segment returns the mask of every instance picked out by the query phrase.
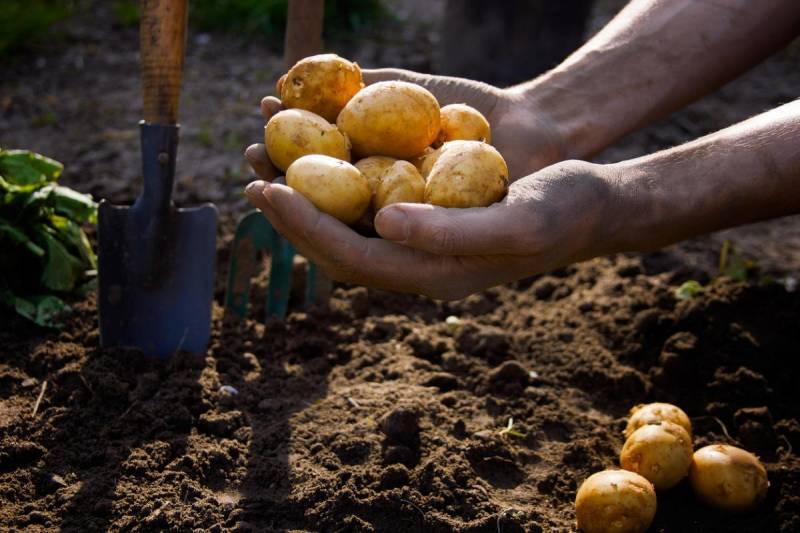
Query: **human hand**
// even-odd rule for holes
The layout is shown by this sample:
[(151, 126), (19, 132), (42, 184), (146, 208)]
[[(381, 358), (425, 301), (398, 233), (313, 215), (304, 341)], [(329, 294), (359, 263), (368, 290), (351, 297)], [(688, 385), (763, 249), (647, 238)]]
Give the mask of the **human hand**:
[(559, 267), (574, 262), (613, 251), (616, 214), (613, 172), (606, 167), (579, 161), (568, 161), (548, 167), (513, 183), (506, 198), (487, 208), (450, 209), (424, 204), (396, 204), (385, 207), (376, 215), (375, 226), (381, 238), (366, 238), (334, 218), (317, 210), (305, 197), (285, 185), (256, 181), (247, 186), (246, 193), (251, 202), (265, 214), (275, 228), (305, 256), (335, 280), (377, 288), (422, 294), (439, 299), (456, 299), (486, 288)]
[[(543, 110), (537, 109), (536, 103), (524, 91), (513, 88), (502, 89), (483, 83), (460, 78), (427, 75), (399, 69), (362, 70), (364, 81), (367, 85), (381, 81), (402, 80), (419, 84), (432, 92), (442, 106), (453, 103), (465, 103), (481, 111), (490, 123), (492, 130), (493, 144), (503, 156), (509, 167), (509, 174), (512, 181), (563, 159), (565, 152), (558, 130)], [(257, 175), (262, 179), (271, 181), (280, 175), (268, 158), (263, 144), (254, 144), (247, 148), (245, 156)], [(261, 101), (261, 112), (267, 121), (282, 108), (280, 100), (270, 96)]]

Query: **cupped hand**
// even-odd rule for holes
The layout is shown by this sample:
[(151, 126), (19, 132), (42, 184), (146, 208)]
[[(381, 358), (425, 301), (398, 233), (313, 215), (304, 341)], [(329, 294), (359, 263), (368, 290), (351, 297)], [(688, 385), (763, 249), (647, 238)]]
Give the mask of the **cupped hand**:
[[(546, 112), (537, 108), (531, 99), (521, 90), (513, 88), (502, 89), (483, 83), (460, 78), (427, 75), (399, 69), (362, 70), (364, 82), (368, 84), (391, 80), (403, 80), (419, 84), (432, 92), (442, 106), (453, 103), (465, 103), (481, 111), (486, 117), (492, 128), (493, 145), (501, 152), (509, 167), (510, 178), (514, 180), (563, 159), (565, 152), (557, 127), (548, 117)], [(280, 174), (267, 158), (264, 144), (254, 144), (247, 148), (245, 155), (252, 168), (261, 179), (271, 181)], [(270, 96), (261, 100), (261, 111), (266, 121), (282, 108), (280, 100)]]
[(246, 190), (247, 197), (297, 249), (335, 280), (384, 289), (421, 294), (440, 299), (456, 299), (486, 288), (612, 251), (615, 226), (610, 217), (621, 218), (615, 205), (614, 180), (609, 167), (577, 161), (567, 161), (549, 167), (513, 183), (506, 198), (487, 208), (449, 209), (423, 204), (395, 204), (384, 208), (376, 215), (375, 226), (380, 238), (364, 237), (334, 218), (317, 210), (305, 197), (287, 186), (261, 180), (251, 183)]

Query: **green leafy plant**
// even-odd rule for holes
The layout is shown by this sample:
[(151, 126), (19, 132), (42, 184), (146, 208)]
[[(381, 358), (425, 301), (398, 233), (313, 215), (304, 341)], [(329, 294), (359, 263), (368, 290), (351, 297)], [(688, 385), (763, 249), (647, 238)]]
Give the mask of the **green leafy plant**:
[(746, 281), (752, 271), (756, 271), (757, 267), (755, 262), (748, 260), (738, 254), (735, 247), (731, 241), (725, 240), (721, 248), (720, 252), (718, 270), (720, 276), (726, 276), (736, 281)]
[(699, 282), (695, 280), (688, 280), (679, 286), (675, 291), (675, 295), (677, 299), (683, 300), (690, 299), (696, 296), (702, 292), (703, 288)]
[(90, 197), (55, 183), (63, 168), (62, 164), (44, 156), (23, 150), (0, 150), (0, 287), (0, 304), (13, 308), (17, 313), (43, 326), (58, 327), (58, 315), (69, 308), (61, 297), (79, 290), (96, 272), (96, 257), (81, 225), (85, 223), (96, 224), (97, 207)]

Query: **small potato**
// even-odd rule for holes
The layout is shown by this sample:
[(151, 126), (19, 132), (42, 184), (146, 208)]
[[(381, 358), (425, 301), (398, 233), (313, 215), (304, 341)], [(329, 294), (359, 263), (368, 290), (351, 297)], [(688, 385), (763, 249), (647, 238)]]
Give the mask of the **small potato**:
[(282, 102), (286, 107), (303, 109), (316, 113), (330, 122), (335, 122), (340, 112), (351, 98), (364, 87), (359, 66), (334, 54), (321, 54), (304, 58), (295, 64), (278, 83), (277, 87)]
[(374, 195), (377, 189), (381, 174), (388, 168), (392, 166), (398, 160), (394, 158), (383, 156), (371, 156), (366, 158), (361, 159), (355, 163), (355, 165), (367, 179), (370, 184), (371, 189)]
[(322, 154), (346, 161), (350, 161), (350, 147), (347, 138), (334, 126), (321, 117), (308, 111), (297, 109), (289, 109), (274, 114), (265, 127), (265, 143), (267, 154), (275, 166), (282, 171), (286, 171), (295, 160), (305, 155), (314, 154)]
[(441, 108), (441, 128), (438, 139), (438, 142), (442, 143), (455, 140), (473, 140), (491, 143), (491, 130), (490, 125), (486, 118), (476, 109), (465, 104), (450, 104)]
[(690, 483), (697, 497), (708, 505), (732, 512), (740, 512), (752, 510), (766, 497), (769, 485), (766, 469), (756, 456), (738, 447), (722, 444), (716, 444), (701, 448), (694, 453), (689, 474)]
[(348, 135), (352, 143), (354, 152), (360, 156), (381, 155), (404, 159), (412, 158), (420, 154), (437, 139), (440, 127), (440, 116), (439, 105), (436, 99), (429, 91), (415, 84), (399, 81), (386, 81), (367, 86), (350, 100), (338, 116), (337, 123), (340, 130)]
[(353, 224), (364, 214), (371, 200), (371, 192), (367, 180), (356, 167), (347, 162), (323, 155), (316, 154), (303, 156), (290, 165), (286, 173), (286, 182), (288, 186), (298, 191), (311, 201), (319, 210), (328, 214), (347, 224)]
[(651, 424), (645, 425), (634, 431), (624, 444), (620, 457), (620, 464), (623, 469), (635, 472), (646, 478), (659, 490), (669, 489), (681, 481), (688, 473), (692, 458), (692, 450), (691, 439), (684, 428), (671, 422), (664, 421), (657, 424)]
[(410, 162), (415, 166), (422, 177), (426, 179), (433, 165), (441, 152), (440, 148), (435, 149), (431, 147), (427, 147), (423, 153), (408, 160)]
[(403, 202), (420, 203), (424, 200), (425, 181), (419, 173), (414, 165), (406, 161), (397, 161), (383, 172), (380, 176), (373, 202), (373, 206), (376, 212), (388, 205)]
[(508, 186), (508, 168), (500, 153), (490, 145), (477, 141), (455, 141), (443, 145), (428, 175), (425, 193), (425, 202), (439, 206), (460, 208), (488, 206), (504, 197)]
[(692, 430), (690, 419), (684, 411), (675, 405), (667, 403), (656, 402), (648, 404), (640, 404), (632, 408), (630, 412), (630, 416), (624, 434), (627, 439), (633, 432), (643, 425), (667, 421), (677, 424), (684, 428), (691, 438)]
[(575, 501), (577, 528), (586, 533), (641, 533), (646, 531), (650, 525), (656, 512), (657, 502), (654, 487), (647, 479), (633, 472), (622, 470), (605, 470), (594, 474), (585, 480), (578, 490)]

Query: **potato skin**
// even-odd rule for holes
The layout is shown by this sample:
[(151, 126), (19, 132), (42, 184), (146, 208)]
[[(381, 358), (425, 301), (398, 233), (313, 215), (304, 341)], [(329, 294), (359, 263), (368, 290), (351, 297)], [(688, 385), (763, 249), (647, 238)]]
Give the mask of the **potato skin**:
[(665, 490), (671, 488), (681, 481), (688, 473), (692, 458), (692, 447), (690, 435), (680, 426), (671, 422), (664, 421), (657, 424), (647, 424), (634, 431), (624, 444), (620, 456), (620, 465), (623, 469), (635, 472), (646, 478), (659, 490)]
[(350, 152), (348, 140), (335, 126), (316, 114), (301, 109), (288, 109), (273, 115), (265, 127), (265, 143), (267, 154), (275, 166), (282, 171), (286, 171), (295, 160), (305, 155), (314, 154), (322, 154), (346, 161), (350, 161)]
[(503, 197), (508, 187), (508, 168), (500, 153), (490, 145), (477, 141), (455, 141), (443, 145), (428, 175), (424, 199), (426, 203), (447, 207), (461, 208), (489, 206)]
[(334, 54), (321, 54), (304, 58), (296, 63), (279, 82), (277, 87), (283, 104), (287, 107), (304, 109), (316, 113), (330, 122), (335, 122), (341, 110), (354, 95), (363, 88), (362, 74), (358, 65)]
[(367, 180), (356, 167), (347, 162), (323, 155), (315, 154), (301, 157), (289, 166), (286, 173), (286, 182), (288, 186), (298, 191), (311, 201), (319, 210), (328, 214), (347, 224), (353, 224), (364, 214), (371, 200), (371, 192)]
[(354, 165), (358, 168), (368, 181), (372, 190), (373, 194), (376, 192), (381, 174), (399, 160), (391, 157), (381, 156), (371, 156), (359, 160)]
[(655, 516), (657, 504), (655, 489), (649, 481), (636, 473), (620, 470), (605, 470), (592, 475), (584, 481), (577, 492), (575, 501), (577, 528), (586, 533), (641, 533), (646, 531)]
[(627, 439), (633, 432), (643, 425), (664, 421), (668, 421), (679, 425), (684, 428), (691, 438), (692, 434), (692, 429), (690, 420), (686, 413), (681, 409), (673, 404), (658, 402), (647, 404), (640, 404), (634, 407), (630, 411), (630, 416), (624, 434)]
[(708, 505), (732, 512), (742, 512), (752, 510), (766, 497), (769, 485), (766, 469), (755, 455), (738, 447), (722, 444), (715, 444), (701, 448), (694, 453), (689, 475), (689, 480), (694, 492), (699, 499)]
[(450, 104), (441, 108), (441, 127), (438, 139), (438, 143), (442, 143), (455, 140), (473, 140), (491, 143), (491, 128), (487, 119), (476, 109), (465, 104)]
[(402, 159), (407, 159), (417, 156), (436, 140), (440, 127), (440, 114), (438, 102), (430, 92), (415, 84), (399, 81), (386, 81), (367, 86), (350, 100), (338, 116), (337, 125), (351, 140), (354, 152), (361, 157), (373, 155), (382, 155)]
[(388, 205), (401, 202), (420, 203), (424, 200), (425, 181), (419, 173), (415, 166), (409, 162), (400, 160), (385, 170), (380, 176), (373, 202), (373, 206), (376, 212)]
[(407, 160), (415, 166), (422, 177), (426, 179), (429, 174), (432, 167), (441, 152), (440, 148), (435, 149), (431, 147), (427, 147), (421, 154)]

